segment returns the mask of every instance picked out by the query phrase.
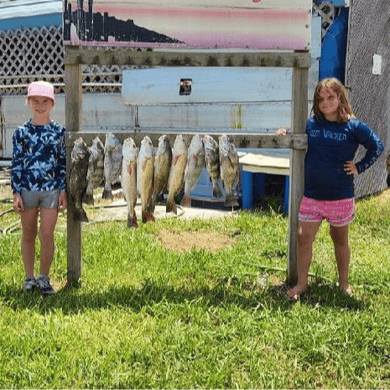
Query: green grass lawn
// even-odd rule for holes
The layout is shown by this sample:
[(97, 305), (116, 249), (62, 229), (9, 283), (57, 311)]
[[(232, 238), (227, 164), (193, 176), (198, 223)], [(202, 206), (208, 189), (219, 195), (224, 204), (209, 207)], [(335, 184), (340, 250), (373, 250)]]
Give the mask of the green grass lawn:
[[(292, 304), (284, 299), (288, 239), (287, 218), (273, 212), (240, 212), (238, 216), (216, 220), (196, 220), (164, 219), (129, 230), (124, 221), (83, 225), (83, 257), (82, 280), (79, 288), (64, 289), (67, 273), (65, 219), (61, 216), (56, 235), (56, 253), (52, 269), (52, 279), (58, 291), (55, 296), (41, 299), (37, 293), (26, 295), (18, 292), (24, 278), (20, 249), (20, 230), (14, 229), (16, 214), (10, 213), (1, 216), (0, 225), (4, 233), (0, 239), (0, 388), (390, 388), (390, 249), (390, 190), (379, 196), (357, 201), (357, 217), (349, 229), (352, 254), (350, 279), (355, 295), (350, 298), (342, 296), (335, 287), (337, 277), (332, 244), (326, 222), (321, 228), (315, 244), (310, 293), (298, 303)], [(206, 232), (224, 234), (231, 238), (232, 244), (216, 252), (194, 249), (182, 252), (166, 249), (157, 237), (164, 228), (174, 232)], [(10, 203), (1, 202), (2, 212), (10, 208)]]

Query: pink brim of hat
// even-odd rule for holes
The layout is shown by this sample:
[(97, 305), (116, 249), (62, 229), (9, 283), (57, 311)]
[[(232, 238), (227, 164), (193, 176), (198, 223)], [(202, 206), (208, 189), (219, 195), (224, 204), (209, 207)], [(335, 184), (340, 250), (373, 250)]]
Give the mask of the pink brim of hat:
[(54, 101), (55, 99), (53, 86), (50, 83), (46, 82), (41, 81), (37, 82), (32, 82), (28, 87), (28, 92), (27, 97), (34, 96), (41, 96), (50, 98)]

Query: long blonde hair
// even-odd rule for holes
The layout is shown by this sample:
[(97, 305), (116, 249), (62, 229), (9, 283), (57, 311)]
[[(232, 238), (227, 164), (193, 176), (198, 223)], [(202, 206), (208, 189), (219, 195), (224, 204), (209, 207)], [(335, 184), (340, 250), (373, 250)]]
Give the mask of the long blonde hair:
[(333, 90), (336, 94), (338, 98), (339, 102), (338, 111), (338, 116), (337, 123), (343, 123), (347, 122), (349, 118), (353, 117), (354, 115), (351, 104), (348, 97), (348, 93), (346, 89), (342, 83), (338, 79), (334, 78), (328, 78), (321, 81), (317, 86), (314, 93), (313, 102), (312, 112), (316, 118), (322, 121), (326, 119), (319, 108), (319, 96), (320, 92), (324, 89), (329, 89)]

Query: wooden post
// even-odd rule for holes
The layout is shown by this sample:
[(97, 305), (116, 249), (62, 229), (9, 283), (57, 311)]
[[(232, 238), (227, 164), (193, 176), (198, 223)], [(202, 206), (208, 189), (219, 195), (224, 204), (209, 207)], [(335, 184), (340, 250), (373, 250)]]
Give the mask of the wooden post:
[[(303, 195), (304, 183), (304, 161), (306, 150), (292, 147), (291, 151), (291, 160), (289, 206), (289, 240), (288, 255), (289, 259), (288, 266), (288, 275), (287, 280), (289, 284), (294, 285), (297, 283), (297, 250), (298, 228), (298, 214), (299, 204)], [(292, 81), (292, 116), (291, 121), (293, 134), (305, 134), (306, 124), (308, 113), (308, 91), (307, 87), (308, 81), (308, 68), (300, 68), (294, 67)]]
[[(82, 110), (82, 82), (81, 78), (82, 74), (81, 66), (78, 64), (65, 64), (65, 101), (66, 123), (66, 130), (69, 132), (78, 132), (82, 130), (81, 120)], [(81, 276), (81, 223), (74, 221), (74, 213), (75, 209), (73, 201), (68, 191), (67, 235), (67, 248), (68, 270), (67, 285), (78, 283)], [(67, 171), (68, 175), (67, 179), (69, 183), (70, 163), (70, 156), (73, 145), (67, 145)]]

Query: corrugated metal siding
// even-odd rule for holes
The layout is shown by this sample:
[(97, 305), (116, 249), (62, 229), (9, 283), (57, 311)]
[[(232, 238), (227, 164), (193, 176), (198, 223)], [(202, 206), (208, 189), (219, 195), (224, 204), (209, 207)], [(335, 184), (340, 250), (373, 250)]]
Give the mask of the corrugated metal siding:
[[(390, 120), (389, 116), (390, 104), (389, 100), (390, 72), (389, 62), (390, 58), (390, 2), (386, 0), (354, 0), (350, 12), (350, 21), (348, 59), (346, 84), (350, 89), (350, 98), (358, 119), (362, 120), (372, 127), (382, 139), (384, 144), (388, 144), (389, 136), (389, 126)], [(381, 191), (387, 187), (386, 183), (387, 173), (385, 168), (386, 152), (380, 158), (374, 166), (356, 178), (356, 197), (363, 197)], [(373, 54), (381, 55), (383, 59), (382, 64), (382, 75), (373, 75)], [(358, 152), (357, 159), (361, 158), (365, 151), (362, 147)]]

